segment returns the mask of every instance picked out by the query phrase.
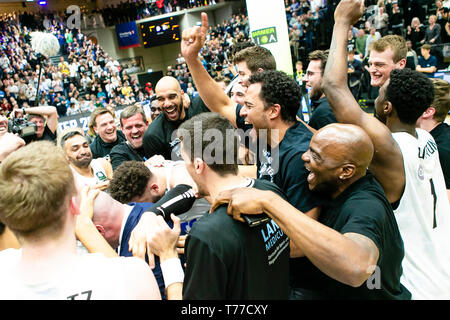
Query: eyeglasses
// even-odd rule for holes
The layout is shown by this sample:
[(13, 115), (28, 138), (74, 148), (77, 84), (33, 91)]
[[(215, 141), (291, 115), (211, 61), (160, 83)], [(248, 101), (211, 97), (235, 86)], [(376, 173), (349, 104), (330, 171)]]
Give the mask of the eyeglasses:
[(306, 77), (310, 77), (317, 73), (323, 74), (322, 73), (324, 72), (320, 71), (316, 72), (310, 71), (306, 71), (305, 75), (303, 76)]

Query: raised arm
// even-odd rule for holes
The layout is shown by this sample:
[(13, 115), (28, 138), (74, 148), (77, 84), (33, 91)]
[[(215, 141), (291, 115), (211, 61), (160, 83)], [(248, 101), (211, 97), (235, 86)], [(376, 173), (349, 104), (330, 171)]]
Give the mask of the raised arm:
[(40, 106), (36, 107), (24, 108), (24, 113), (31, 114), (36, 114), (44, 116), (48, 117), (47, 118), (47, 126), (53, 134), (54, 133), (55, 133), (57, 129), (58, 125), (58, 116), (56, 107), (50, 106)]
[(192, 27), (183, 31), (181, 45), (181, 50), (192, 76), (196, 87), (202, 99), (210, 111), (219, 113), (226, 118), (236, 127), (236, 106), (238, 105), (231, 100), (209, 74), (202, 64), (198, 55), (204, 45), (208, 28), (208, 18), (207, 14), (203, 12), (201, 15), (202, 21), (202, 25)]
[(339, 4), (335, 12), (335, 21), (330, 51), (324, 74), (322, 85), (327, 99), (338, 121), (338, 122), (358, 125), (364, 129), (370, 137), (375, 147), (375, 153), (370, 167), (369, 167), (383, 187), (389, 201), (392, 203), (400, 199), (403, 191), (405, 180), (402, 154), (397, 144), (394, 140), (389, 129), (380, 121), (371, 115), (363, 111), (351, 93), (347, 83), (347, 33), (351, 25), (358, 21), (364, 11), (364, 2), (360, 0), (343, 0)]

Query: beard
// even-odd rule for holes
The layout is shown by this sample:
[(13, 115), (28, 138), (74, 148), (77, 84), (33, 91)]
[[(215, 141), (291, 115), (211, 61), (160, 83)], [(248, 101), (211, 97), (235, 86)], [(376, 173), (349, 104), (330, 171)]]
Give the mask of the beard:
[(175, 104), (175, 109), (177, 113), (178, 117), (175, 121), (175, 119), (173, 120), (169, 118), (165, 110), (167, 108), (163, 108), (163, 112), (167, 120), (174, 122), (178, 122), (182, 120), (184, 105), (183, 106), (183, 101), (182, 98), (180, 102), (177, 106), (177, 104)]
[(92, 160), (92, 155), (91, 155), (87, 157), (71, 158), (69, 158), (69, 161), (73, 166), (81, 168), (87, 168), (90, 164)]
[(310, 93), (310, 98), (312, 101), (316, 101), (319, 100), (323, 93), (323, 90), (319, 88), (317, 89), (312, 90), (314, 89), (312, 89)]

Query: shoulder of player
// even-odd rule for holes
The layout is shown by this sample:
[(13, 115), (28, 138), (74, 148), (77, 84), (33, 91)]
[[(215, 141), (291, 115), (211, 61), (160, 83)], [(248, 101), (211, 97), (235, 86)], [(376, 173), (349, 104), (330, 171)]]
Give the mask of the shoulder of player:
[(189, 236), (192, 236), (200, 241), (202, 241), (210, 244), (212, 243), (221, 242), (225, 237), (229, 242), (232, 239), (236, 238), (236, 224), (243, 223), (233, 219), (233, 218), (226, 213), (227, 205), (222, 205), (217, 208), (213, 213), (206, 214), (199, 219), (193, 224), (192, 228), (189, 233)]
[(313, 133), (305, 124), (300, 121), (298, 121), (288, 129), (285, 134), (281, 143), (281, 147), (291, 147), (304, 149), (308, 150), (310, 141), (313, 135)]
[[(345, 191), (343, 192), (345, 196), (341, 196), (341, 199), (343, 207), (354, 206), (358, 208), (358, 212), (369, 212), (373, 213), (377, 210), (373, 210), (375, 208), (385, 208), (381, 210), (381, 211), (390, 210), (390, 205), (387, 199), (381, 186), (378, 182), (373, 175), (366, 175), (358, 180)], [(363, 207), (370, 207), (371, 210), (359, 210)], [(377, 212), (380, 212), (378, 209)], [(364, 202), (364, 206), (362, 205)]]
[(287, 199), (285, 194), (280, 187), (279, 187), (274, 183), (267, 180), (258, 179), (254, 179), (255, 183), (254, 183), (253, 187), (257, 189), (267, 191), (271, 191), (278, 195), (284, 199)]

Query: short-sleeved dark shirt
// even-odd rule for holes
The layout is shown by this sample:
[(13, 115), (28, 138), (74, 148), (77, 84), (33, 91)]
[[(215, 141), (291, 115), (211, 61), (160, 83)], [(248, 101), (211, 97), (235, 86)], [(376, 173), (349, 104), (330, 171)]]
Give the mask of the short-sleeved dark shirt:
[[(272, 219), (255, 227), (250, 227), (245, 223), (235, 220), (226, 213), (227, 205), (222, 205), (211, 214), (207, 214), (195, 222), (187, 237), (185, 246), (186, 270), (183, 288), (183, 299), (210, 300), (287, 299), (289, 292), (289, 239)], [(272, 191), (285, 198), (282, 192), (275, 184), (261, 180), (254, 180), (254, 188)]]
[[(273, 150), (268, 145), (263, 148), (256, 151), (259, 156), (257, 158), (257, 178), (267, 180), (273, 182), (286, 194), (288, 202), (302, 212), (306, 212), (321, 205), (323, 201), (319, 196), (311, 192), (307, 180), (309, 173), (304, 166), (304, 162), (301, 157), (303, 153), (307, 151), (313, 134), (302, 122), (295, 122), (286, 132), (277, 149)], [(290, 269), (291, 285), (297, 283), (297, 277), (301, 276), (304, 266), (308, 264), (308, 260), (303, 257), (290, 259)], [(242, 106), (238, 105), (236, 112), (236, 120), (238, 127), (243, 130), (248, 130), (253, 127), (245, 123), (243, 117), (239, 116), (239, 112)], [(257, 143), (258, 148), (260, 143)]]
[(349, 233), (356, 233), (367, 237), (374, 242), (379, 251), (379, 257), (375, 271), (371, 278), (359, 287), (353, 288), (329, 277), (311, 263), (308, 271), (304, 270), (302, 277), (308, 289), (314, 288), (320, 297), (326, 299), (355, 299), (370, 300), (374, 299), (391, 300), (409, 300), (411, 296), (410, 292), (399, 282), (402, 274), (402, 268), (401, 264), (404, 256), (404, 246), (392, 208), (387, 199), (381, 186), (373, 176), (369, 174), (361, 178), (346, 189), (335, 199), (323, 206), (319, 220), (322, 224), (335, 230), (342, 234)]
[(327, 125), (331, 123), (336, 123), (337, 121), (335, 116), (329, 104), (325, 97), (315, 101), (311, 101), (312, 115), (308, 123), (308, 125), (317, 130), (318, 130)]
[(433, 129), (430, 133), (433, 137), (438, 147), (439, 157), (447, 189), (450, 189), (450, 126), (446, 123), (441, 123)]

